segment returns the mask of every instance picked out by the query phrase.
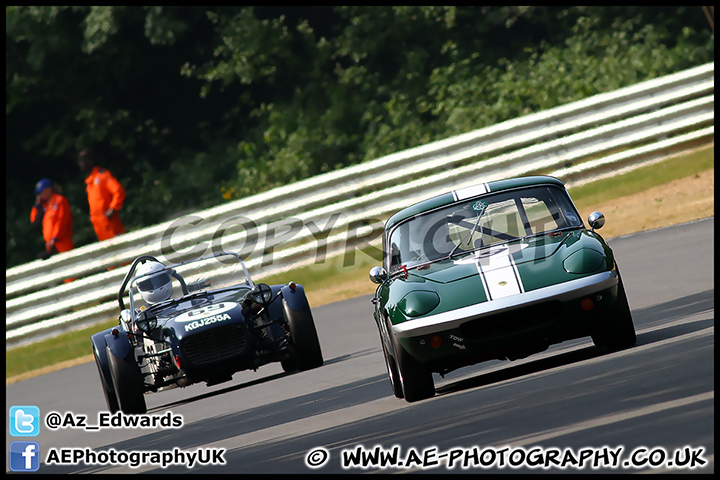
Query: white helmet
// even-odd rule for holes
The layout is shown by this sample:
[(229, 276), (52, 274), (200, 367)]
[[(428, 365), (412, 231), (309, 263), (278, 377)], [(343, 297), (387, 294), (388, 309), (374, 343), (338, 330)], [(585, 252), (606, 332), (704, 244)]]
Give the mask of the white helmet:
[(149, 274), (163, 270), (165, 268), (163, 264), (155, 261), (146, 261), (137, 268), (137, 276), (146, 275), (137, 281), (138, 290), (146, 303), (151, 304), (157, 303), (169, 299), (173, 292), (170, 271), (166, 270), (154, 275), (148, 275)]

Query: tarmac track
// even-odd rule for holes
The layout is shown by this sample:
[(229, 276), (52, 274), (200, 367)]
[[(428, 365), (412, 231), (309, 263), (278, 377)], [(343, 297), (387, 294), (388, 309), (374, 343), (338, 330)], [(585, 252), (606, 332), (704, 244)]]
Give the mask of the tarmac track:
[[(392, 396), (368, 295), (313, 309), (325, 360), (323, 367), (303, 373), (284, 374), (277, 363), (253, 372), (240, 372), (232, 381), (212, 387), (197, 385), (146, 396), (150, 415), (182, 415), (182, 428), (123, 429), (88, 431), (79, 427), (50, 430), (44, 426), (36, 438), (15, 438), (6, 433), (6, 441), (33, 440), (40, 444), (40, 473), (224, 473), (465, 472), (577, 472), (582, 454), (584, 471), (713, 473), (714, 467), (714, 218), (610, 239), (623, 276), (638, 335), (638, 345), (628, 350), (607, 354), (594, 347), (589, 337), (555, 346), (545, 352), (514, 362), (489, 362), (464, 368), (436, 380), (437, 396), (411, 405)], [(104, 403), (95, 365), (88, 363), (6, 386), (6, 408), (15, 405), (38, 405), (43, 419), (50, 412), (84, 415), (88, 425), (97, 425)], [(103, 452), (153, 452), (187, 460), (198, 449), (214, 449), (225, 464), (159, 467), (148, 463), (136, 468), (104, 464), (48, 465), (49, 452), (73, 447)], [(349, 466), (350, 452), (387, 452), (386, 466), (366, 460), (366, 467)], [(698, 468), (669, 466), (669, 462), (691, 462)], [(619, 463), (601, 468), (604, 461), (612, 462), (615, 453)], [(307, 464), (315, 460), (323, 465), (313, 470)]]

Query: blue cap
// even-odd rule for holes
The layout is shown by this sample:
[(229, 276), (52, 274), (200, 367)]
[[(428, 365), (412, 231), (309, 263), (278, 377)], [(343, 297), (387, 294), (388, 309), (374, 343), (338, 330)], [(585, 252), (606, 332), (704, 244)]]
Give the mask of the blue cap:
[(38, 194), (42, 192), (45, 188), (54, 186), (53, 185), (53, 183), (50, 179), (44, 178), (37, 182), (37, 183), (35, 187), (35, 194)]

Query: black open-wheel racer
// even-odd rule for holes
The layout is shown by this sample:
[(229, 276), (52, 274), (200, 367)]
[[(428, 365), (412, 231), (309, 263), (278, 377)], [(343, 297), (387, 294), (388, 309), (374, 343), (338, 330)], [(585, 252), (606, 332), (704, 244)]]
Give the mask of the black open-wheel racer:
[[(253, 369), (272, 362), (280, 362), (284, 372), (312, 369), (323, 365), (323, 357), (311, 310), (302, 285), (293, 283), (272, 286), (253, 282), (241, 257), (234, 252), (222, 252), (216, 254), (165, 266), (154, 257), (144, 254), (134, 260), (117, 293), (120, 310), (117, 326), (92, 335), (91, 342), (108, 410), (112, 412), (147, 413), (145, 394), (203, 382), (212, 385), (231, 380), (235, 372)], [(212, 272), (213, 278), (204, 278), (205, 272)], [(188, 283), (185, 279), (195, 276), (196, 280)]]

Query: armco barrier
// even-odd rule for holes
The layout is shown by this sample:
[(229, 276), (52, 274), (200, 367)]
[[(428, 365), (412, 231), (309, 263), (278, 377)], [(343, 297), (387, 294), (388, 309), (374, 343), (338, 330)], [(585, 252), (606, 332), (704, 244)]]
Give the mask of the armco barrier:
[[(714, 141), (714, 62), (698, 67), (512, 120), (301, 181), (108, 240), (78, 248), (43, 261), (37, 261), (6, 270), (6, 345), (10, 346), (58, 334), (62, 331), (110, 319), (118, 314), (115, 293), (126, 271), (122, 266), (111, 271), (107, 268), (129, 262), (141, 253), (174, 261), (195, 255), (198, 249), (222, 248), (241, 251), (253, 277), (270, 274), (315, 262), (321, 246), (328, 257), (368, 244), (389, 214), (420, 199), (472, 184), (512, 176), (542, 173), (553, 175), (569, 184), (586, 181), (617, 171), (638, 166)], [(78, 278), (74, 282), (62, 283), (65, 278)]]

